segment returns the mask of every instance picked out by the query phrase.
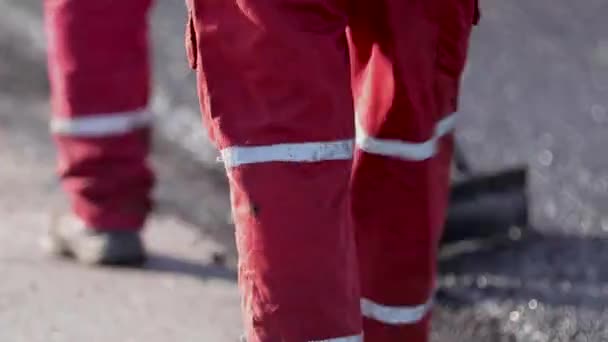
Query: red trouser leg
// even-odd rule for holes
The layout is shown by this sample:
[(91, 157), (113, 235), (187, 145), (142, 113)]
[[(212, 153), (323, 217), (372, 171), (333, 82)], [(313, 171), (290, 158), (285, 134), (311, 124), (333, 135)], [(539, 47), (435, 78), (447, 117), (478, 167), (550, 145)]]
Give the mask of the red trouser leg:
[(346, 12), (339, 0), (300, 0), (236, 1), (195, 0), (190, 3), (195, 34), (189, 43), (198, 52), (189, 54), (197, 58), (199, 87), (205, 122), (225, 162), (230, 183), (239, 257), (239, 281), (243, 298), (243, 310), (248, 342), (361, 342), (361, 322), (355, 244), (350, 216), (349, 188), (354, 130), (345, 32)]
[[(454, 56), (453, 43), (460, 47), (468, 38), (471, 20), (461, 36), (455, 29), (448, 32), (449, 39), (456, 35), (457, 42), (445, 41), (444, 25), (452, 23), (443, 21), (442, 12), (450, 8), (447, 0), (440, 9), (435, 2), (390, 0), (375, 1), (357, 0), (352, 3), (349, 36), (355, 109), (358, 121), (357, 144), (353, 174), (353, 210), (357, 239), (362, 291), (361, 307), (364, 318), (365, 342), (424, 342), (429, 340), (429, 326), (436, 271), (436, 255), (447, 204), (452, 143), (450, 132), (453, 127), (456, 91), (461, 69), (453, 75), (447, 75), (441, 59), (447, 58), (450, 65), (463, 64), (465, 57)], [(450, 15), (459, 21), (458, 15), (466, 12), (452, 11)]]
[(44, 0), (46, 27), (48, 38), (48, 62), (51, 91), (52, 118), (51, 127), (58, 147), (59, 171), (63, 186), (70, 196), (75, 213), (91, 228), (108, 230), (117, 229), (140, 229), (151, 206), (149, 193), (153, 184), (153, 177), (146, 161), (149, 148), (151, 115), (146, 110), (149, 93), (149, 69), (147, 31), (147, 16), (150, 0), (115, 1), (111, 0)]

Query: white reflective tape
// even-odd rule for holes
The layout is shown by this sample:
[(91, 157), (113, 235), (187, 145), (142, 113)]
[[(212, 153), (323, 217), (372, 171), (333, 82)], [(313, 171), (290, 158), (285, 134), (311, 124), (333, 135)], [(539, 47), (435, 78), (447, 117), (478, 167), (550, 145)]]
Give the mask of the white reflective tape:
[(60, 135), (80, 137), (98, 137), (125, 134), (142, 127), (150, 125), (153, 120), (153, 115), (150, 111), (142, 110), (131, 111), (127, 112), (102, 114), (96, 114), (83, 117), (61, 118), (52, 118), (50, 126), (52, 133)]
[[(321, 340), (308, 341), (311, 342), (363, 342), (363, 335), (361, 334), (357, 334), (359, 335), (354, 335), (350, 336), (333, 338)], [(247, 342), (246, 338), (243, 334), (240, 338), (240, 342)]]
[(359, 335), (354, 335), (350, 336), (333, 338), (321, 340), (308, 341), (311, 342), (363, 342), (363, 335), (361, 334), (357, 334)]
[(449, 133), (455, 128), (456, 122), (456, 114), (452, 114), (448, 116), (447, 116), (438, 122), (435, 129), (435, 135), (434, 135), (436, 139), (440, 138), (445, 135)]
[(417, 323), (424, 318), (431, 308), (433, 304), (433, 300), (432, 298), (426, 303), (414, 306), (388, 306), (377, 303), (365, 298), (361, 299), (361, 310), (363, 316), (380, 322), (386, 324), (396, 325), (411, 324)]
[(369, 153), (393, 157), (401, 159), (419, 161), (425, 160), (434, 156), (437, 151), (437, 141), (443, 136), (452, 131), (455, 125), (455, 113), (441, 120), (437, 124), (432, 138), (424, 142), (419, 143), (405, 142), (400, 140), (375, 138), (368, 135), (357, 121), (356, 132), (357, 136), (356, 138), (357, 146), (362, 150)]
[(333, 160), (348, 160), (352, 159), (353, 149), (353, 139), (344, 140), (329, 142), (317, 142), (269, 145), (259, 146), (233, 146), (221, 150), (221, 157), (227, 167), (234, 167), (245, 164), (272, 162), (315, 162)]

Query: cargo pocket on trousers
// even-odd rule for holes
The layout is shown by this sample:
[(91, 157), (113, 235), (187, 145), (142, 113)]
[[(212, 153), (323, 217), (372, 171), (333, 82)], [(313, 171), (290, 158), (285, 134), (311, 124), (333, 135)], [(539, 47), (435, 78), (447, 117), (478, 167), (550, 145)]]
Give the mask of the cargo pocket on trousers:
[(481, 17), (481, 13), (479, 4), (479, 0), (475, 0), (474, 8), (473, 25), (478, 25)]
[(198, 63), (198, 51), (195, 26), (194, 25), (194, 20), (193, 15), (190, 9), (188, 13), (188, 18), (185, 31), (185, 45), (187, 57), (190, 68), (196, 70)]

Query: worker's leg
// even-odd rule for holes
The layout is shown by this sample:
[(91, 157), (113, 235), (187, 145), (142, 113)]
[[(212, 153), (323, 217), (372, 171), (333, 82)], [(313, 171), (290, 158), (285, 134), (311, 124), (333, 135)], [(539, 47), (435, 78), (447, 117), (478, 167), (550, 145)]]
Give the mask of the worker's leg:
[(51, 90), (52, 120), (51, 127), (58, 147), (59, 171), (63, 185), (70, 196), (75, 213), (90, 228), (102, 230), (137, 230), (142, 227), (150, 206), (149, 194), (154, 180), (146, 162), (149, 145), (151, 116), (147, 109), (149, 90), (149, 67), (147, 33), (147, 16), (150, 0), (115, 1), (111, 0), (44, 0), (44, 5), (48, 43), (48, 59)]
[(359, 291), (354, 240), (348, 199), (354, 130), (345, 31), (346, 15), (338, 0), (239, 0), (192, 0), (193, 34), (189, 43), (193, 65), (197, 65), (202, 110), (207, 127), (223, 158), (229, 178), (239, 254), (239, 276), (243, 299), (243, 310), (248, 342), (350, 342), (361, 341), (361, 321), (359, 307)]
[(349, 37), (351, 49), (353, 88), (358, 124), (353, 180), (353, 211), (356, 230), (362, 287), (361, 307), (364, 318), (365, 342), (422, 342), (428, 340), (430, 315), (435, 284), (436, 255), (447, 203), (452, 142), (451, 132), (454, 122), (454, 102), (459, 75), (448, 75), (442, 70), (440, 40), (441, 23), (435, 16), (434, 2), (390, 0), (374, 1), (356, 0), (351, 10)]

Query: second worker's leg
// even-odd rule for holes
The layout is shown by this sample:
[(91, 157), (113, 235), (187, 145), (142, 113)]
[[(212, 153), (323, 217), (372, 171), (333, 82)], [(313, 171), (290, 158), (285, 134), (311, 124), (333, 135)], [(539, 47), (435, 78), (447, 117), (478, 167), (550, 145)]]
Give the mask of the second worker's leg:
[(58, 148), (59, 173), (62, 185), (70, 197), (74, 213), (78, 220), (60, 220), (51, 233), (51, 245), (59, 252), (73, 254), (83, 261), (91, 263), (140, 261), (143, 257), (143, 250), (138, 233), (142, 228), (151, 206), (150, 193), (154, 178), (146, 162), (149, 149), (151, 114), (147, 109), (149, 93), (149, 65), (147, 31), (147, 17), (150, 0), (113, 1), (109, 0), (44, 0), (45, 19), (48, 38), (48, 60), (52, 113), (51, 129)]

